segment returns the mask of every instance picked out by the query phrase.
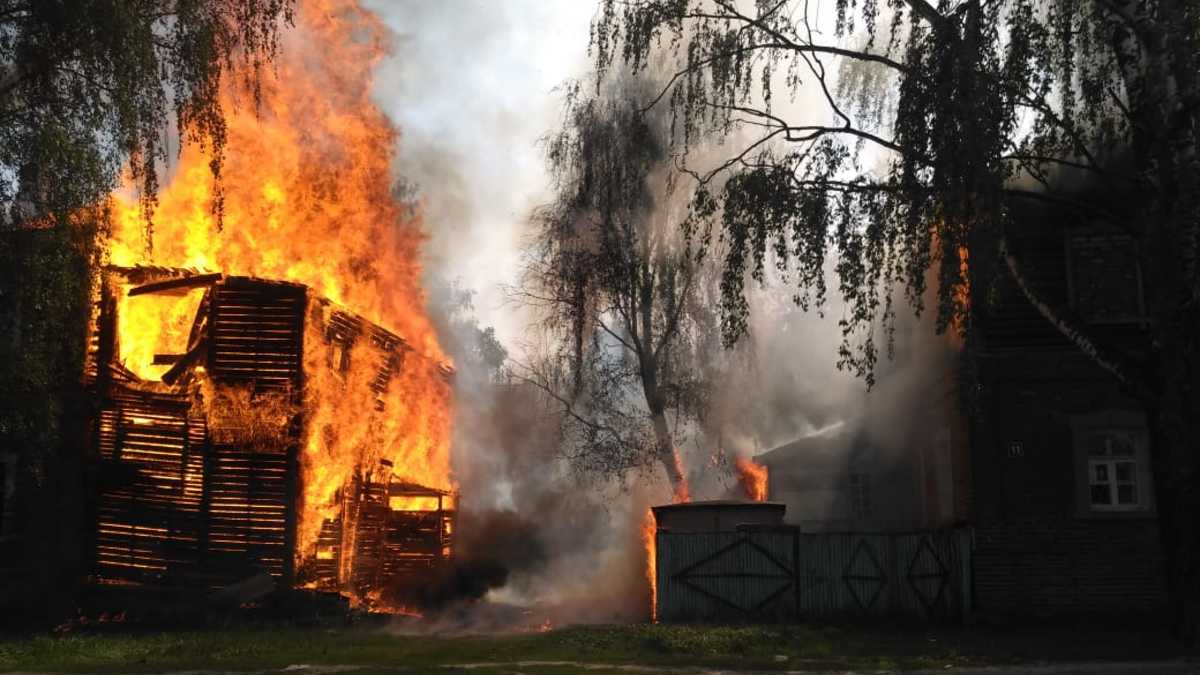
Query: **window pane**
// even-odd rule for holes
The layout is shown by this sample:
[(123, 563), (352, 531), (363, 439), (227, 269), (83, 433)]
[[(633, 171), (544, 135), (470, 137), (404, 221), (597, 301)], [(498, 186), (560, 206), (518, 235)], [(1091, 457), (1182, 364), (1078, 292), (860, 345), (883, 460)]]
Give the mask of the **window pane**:
[(1095, 463), (1093, 466), (1093, 482), (1104, 483), (1109, 481), (1108, 465), (1105, 463)]
[(1131, 483), (1135, 482), (1135, 466), (1133, 462), (1118, 462), (1115, 466), (1116, 479), (1118, 483)]
[(1110, 493), (1109, 487), (1106, 485), (1092, 485), (1090, 488), (1091, 500), (1091, 504), (1096, 505), (1106, 505), (1111, 504)]
[(1075, 308), (1079, 315), (1089, 321), (1117, 321), (1134, 319), (1140, 315), (1141, 299), (1136, 250), (1130, 237), (1102, 232), (1077, 232), (1070, 240), (1072, 270), (1074, 276)]
[(1089, 454), (1093, 456), (1113, 456), (1130, 457), (1136, 455), (1136, 441), (1134, 435), (1126, 430), (1114, 429), (1108, 429), (1093, 433), (1087, 437), (1087, 446)]
[(1118, 504), (1129, 505), (1136, 505), (1138, 502), (1136, 487), (1135, 485), (1119, 485), (1117, 489)]

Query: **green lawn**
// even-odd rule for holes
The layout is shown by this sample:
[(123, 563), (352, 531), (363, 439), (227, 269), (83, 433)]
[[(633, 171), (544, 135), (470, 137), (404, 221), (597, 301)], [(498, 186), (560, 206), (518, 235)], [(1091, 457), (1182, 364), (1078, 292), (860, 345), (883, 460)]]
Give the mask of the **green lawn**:
[[(426, 672), (446, 666), (571, 661), (597, 664), (758, 669), (934, 668), (1041, 660), (1165, 658), (1187, 654), (1161, 636), (1115, 631), (1110, 634), (1063, 629), (1000, 633), (975, 629), (908, 629), (850, 626), (696, 626), (636, 625), (565, 628), (545, 633), (478, 636), (430, 636), (406, 634), (396, 627), (358, 627), (341, 629), (255, 628), (155, 633), (80, 633), (64, 636), (27, 636), (0, 638), (0, 671), (111, 672), (161, 672), (204, 669), (233, 670), (279, 669), (296, 664), (370, 666), (373, 673), (400, 670)], [(526, 673), (582, 673), (572, 665), (529, 665), (519, 668)], [(470, 672), (501, 672), (500, 667), (477, 667)]]

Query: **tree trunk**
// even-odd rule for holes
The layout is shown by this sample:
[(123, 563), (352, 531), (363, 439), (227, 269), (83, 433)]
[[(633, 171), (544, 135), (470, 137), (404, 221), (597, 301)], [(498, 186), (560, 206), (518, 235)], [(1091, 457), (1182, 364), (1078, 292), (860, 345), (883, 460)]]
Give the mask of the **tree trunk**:
[(1152, 453), (1160, 535), (1165, 555), (1168, 597), (1171, 604), (1173, 622), (1179, 638), (1190, 644), (1200, 643), (1200, 473), (1198, 469), (1197, 453), (1200, 439), (1200, 352), (1196, 348), (1196, 328), (1189, 320), (1161, 331), (1160, 352), (1162, 394), (1149, 412), (1152, 441)]
[(1200, 572), (1198, 556), (1200, 552), (1200, 531), (1197, 527), (1197, 512), (1200, 508), (1198, 483), (1194, 474), (1188, 476), (1178, 475), (1170, 460), (1190, 450), (1178, 424), (1172, 418), (1176, 414), (1157, 411), (1152, 416), (1154, 467), (1160, 536), (1165, 556), (1168, 600), (1171, 606), (1172, 621), (1178, 636), (1187, 643), (1194, 644), (1200, 641)]
[(644, 396), (650, 412), (655, 438), (655, 453), (658, 460), (664, 467), (670, 482), (673, 494), (673, 500), (677, 503), (689, 501), (690, 497), (688, 487), (673, 441), (661, 396), (657, 386), (657, 360), (651, 355), (647, 355), (643, 352), (641, 359), (641, 376)]
[(652, 413), (652, 418), (656, 441), (656, 453), (658, 459), (665, 469), (670, 482), (675, 502), (685, 502), (690, 500), (688, 485), (675, 450), (664, 411), (660, 410)]

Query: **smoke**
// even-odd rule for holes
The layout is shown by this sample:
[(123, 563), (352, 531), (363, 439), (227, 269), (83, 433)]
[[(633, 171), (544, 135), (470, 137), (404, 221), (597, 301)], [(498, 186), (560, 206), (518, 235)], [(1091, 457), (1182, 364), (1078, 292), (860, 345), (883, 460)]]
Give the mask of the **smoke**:
[[(425, 288), (442, 344), (456, 362), (453, 467), (461, 495), (455, 567), (429, 589), (421, 603), (439, 609), (445, 623), (429, 624), (454, 629), (510, 624), (514, 616), (555, 622), (637, 620), (647, 617), (645, 561), (637, 533), (647, 505), (669, 500), (670, 491), (661, 476), (639, 475), (605, 484), (583, 484), (560, 457), (554, 406), (534, 389), (499, 377), (496, 346), (514, 350), (534, 317), (504, 302), (503, 286), (516, 283), (528, 215), (551, 196), (538, 140), (560, 122), (561, 98), (553, 90), (566, 79), (586, 77), (590, 3), (365, 1), (394, 33), (393, 57), (380, 65), (373, 91), (402, 132), (395, 174), (419, 202), (428, 239), (425, 249)], [(751, 335), (732, 352), (712, 351), (713, 371), (721, 376), (712, 392), (711, 418), (680, 447), (696, 499), (741, 496), (725, 455), (751, 455), (814, 434), (866, 439), (888, 450), (879, 454), (880, 469), (913, 461), (906, 448), (923, 394), (944, 377), (949, 352), (927, 322), (900, 318), (897, 360), (883, 364), (876, 390), (835, 367), (843, 307), (833, 297), (821, 317), (795, 308), (788, 288), (773, 283), (766, 289), (751, 288)], [(683, 187), (656, 206), (677, 216), (690, 191)], [(815, 105), (815, 94), (779, 104), (784, 114)], [(844, 473), (851, 462), (848, 445), (837, 447)], [(464, 613), (464, 604), (485, 597), (492, 601)], [(706, 151), (697, 148), (691, 159), (702, 163)], [(528, 608), (519, 612), (497, 609), (511, 604)]]
[(594, 8), (585, 2), (488, 2), (484, 0), (455, 0), (433, 3), (416, 0), (365, 0), (364, 5), (376, 12), (394, 34), (393, 57), (378, 66), (375, 87), (377, 100), (399, 127), (402, 137), (396, 173), (418, 193), (429, 239), (425, 248), (427, 275), (444, 280), (457, 280), (477, 292), (476, 310), (483, 325), (494, 327), (505, 345), (521, 339), (525, 317), (505, 304), (501, 285), (515, 282), (525, 219), (533, 207), (546, 201), (548, 184), (537, 140), (557, 122), (560, 102), (551, 91), (568, 78), (580, 75), (586, 67), (589, 23)]
[[(594, 8), (587, 3), (395, 2), (365, 1), (394, 33), (392, 58), (380, 65), (373, 91), (402, 132), (396, 167), (400, 189), (417, 197), (428, 238), (425, 250), (425, 288), (442, 345), (455, 361), (455, 426), (453, 466), (460, 493), (455, 566), (433, 584), (419, 602), (437, 610), (439, 629), (485, 628), (491, 622), (511, 625), (514, 614), (498, 608), (511, 604), (537, 609), (533, 619), (552, 618), (554, 622), (640, 620), (647, 614), (643, 555), (636, 530), (651, 498), (643, 489), (619, 483), (583, 484), (560, 457), (554, 408), (532, 388), (499, 378), (497, 359), (522, 341), (533, 318), (505, 302), (503, 287), (516, 284), (525, 229), (532, 209), (551, 198), (539, 139), (559, 123), (562, 100), (554, 88), (586, 72), (589, 22)], [(485, 595), (490, 603), (471, 602)]]

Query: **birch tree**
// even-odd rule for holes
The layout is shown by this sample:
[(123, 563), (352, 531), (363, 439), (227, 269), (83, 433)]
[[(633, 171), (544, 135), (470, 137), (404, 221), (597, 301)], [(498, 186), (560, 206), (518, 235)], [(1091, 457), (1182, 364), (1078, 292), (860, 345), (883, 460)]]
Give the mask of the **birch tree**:
[(668, 201), (667, 126), (662, 116), (645, 115), (637, 108), (635, 92), (647, 92), (644, 84), (624, 83), (601, 95), (588, 97), (577, 84), (568, 89), (562, 127), (546, 139), (546, 160), (555, 181), (555, 200), (536, 214), (531, 253), (527, 256), (520, 296), (543, 313), (541, 357), (517, 373), (546, 392), (561, 406), (565, 452), (579, 470), (610, 476), (656, 463), (662, 466), (677, 494), (687, 487), (676, 452), (679, 430), (703, 408), (704, 388), (694, 364), (697, 347), (694, 303), (698, 271), (693, 252), (686, 244)]

